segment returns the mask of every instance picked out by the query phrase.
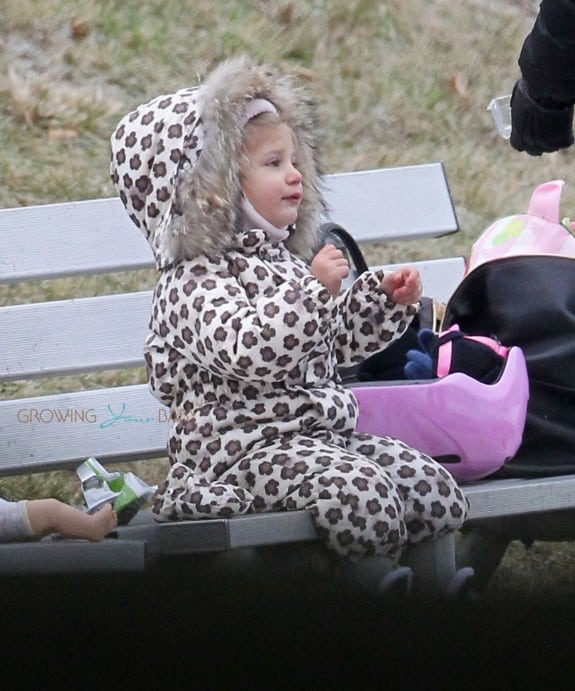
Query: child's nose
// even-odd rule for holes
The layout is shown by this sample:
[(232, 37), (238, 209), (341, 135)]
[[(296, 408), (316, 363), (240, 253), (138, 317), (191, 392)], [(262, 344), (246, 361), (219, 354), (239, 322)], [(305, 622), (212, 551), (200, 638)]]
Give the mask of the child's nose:
[(288, 179), (291, 184), (299, 184), (302, 179), (302, 175), (298, 169), (291, 163), (288, 173)]

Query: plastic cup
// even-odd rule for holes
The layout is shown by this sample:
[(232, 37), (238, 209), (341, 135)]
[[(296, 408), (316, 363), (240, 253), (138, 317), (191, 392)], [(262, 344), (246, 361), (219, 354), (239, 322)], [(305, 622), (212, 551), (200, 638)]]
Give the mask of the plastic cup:
[(511, 108), (510, 103), (511, 99), (511, 95), (509, 94), (492, 99), (486, 108), (491, 114), (499, 135), (505, 139), (509, 139), (511, 134)]

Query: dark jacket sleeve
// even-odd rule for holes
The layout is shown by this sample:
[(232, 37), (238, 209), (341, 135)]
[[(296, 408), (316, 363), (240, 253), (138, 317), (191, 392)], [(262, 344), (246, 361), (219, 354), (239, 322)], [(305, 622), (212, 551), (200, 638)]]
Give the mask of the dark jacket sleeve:
[(575, 0), (542, 0), (537, 17), (531, 32), (525, 39), (519, 58), (519, 64), (523, 78), (527, 82), (531, 97), (542, 105), (549, 107), (567, 106), (575, 103)]

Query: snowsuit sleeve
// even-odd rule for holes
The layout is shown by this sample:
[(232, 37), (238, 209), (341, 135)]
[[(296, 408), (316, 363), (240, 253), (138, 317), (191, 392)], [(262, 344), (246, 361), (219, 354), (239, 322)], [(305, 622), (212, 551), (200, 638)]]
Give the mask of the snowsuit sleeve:
[(528, 85), (530, 94), (538, 103), (555, 107), (575, 104), (575, 0), (542, 0), (538, 14), (532, 30), (525, 40), (519, 58), (519, 64), (522, 75)]
[(341, 296), (339, 305), (342, 317), (340, 330), (337, 337), (337, 357), (339, 365), (350, 366), (379, 351), (401, 336), (419, 310), (419, 305), (401, 305), (390, 300), (380, 287), (384, 274), (382, 270), (365, 272), (355, 281), (348, 291)]

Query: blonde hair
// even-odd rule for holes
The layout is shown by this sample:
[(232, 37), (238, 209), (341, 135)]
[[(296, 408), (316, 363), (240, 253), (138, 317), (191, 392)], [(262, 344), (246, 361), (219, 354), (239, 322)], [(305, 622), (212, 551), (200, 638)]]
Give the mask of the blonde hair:
[(299, 143), (296, 134), (288, 123), (279, 113), (275, 112), (265, 111), (253, 117), (245, 124), (242, 139), (242, 146), (240, 154), (240, 167), (242, 168), (249, 163), (249, 160), (246, 149), (248, 139), (256, 133), (282, 124), (289, 127), (294, 142), (294, 146), (298, 149)]

